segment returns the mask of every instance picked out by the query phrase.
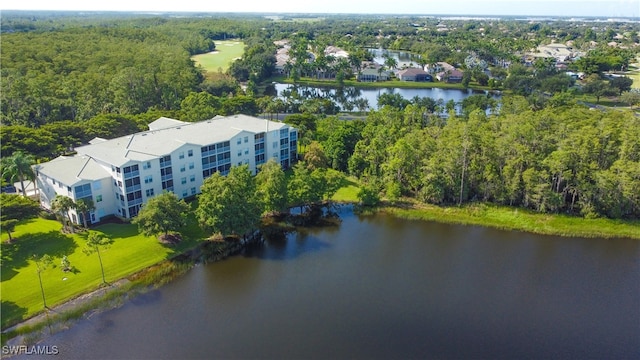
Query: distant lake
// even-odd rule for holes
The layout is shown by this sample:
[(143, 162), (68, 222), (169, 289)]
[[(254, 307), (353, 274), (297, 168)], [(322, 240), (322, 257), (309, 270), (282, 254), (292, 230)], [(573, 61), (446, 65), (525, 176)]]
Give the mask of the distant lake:
[(567, 238), (401, 219), (386, 215), (358, 216), (346, 205), (339, 210), (342, 223), (335, 227), (303, 229), (278, 241), (272, 241), (224, 261), (198, 266), (164, 287), (131, 300), (120, 308), (95, 315), (45, 340), (42, 345), (57, 345), (62, 359), (471, 359), (640, 359), (640, 243), (636, 240)]
[[(348, 86), (340, 89), (328, 87), (312, 86), (304, 86), (298, 85), (277, 83), (275, 86), (279, 96), (283, 98), (283, 91), (296, 91), (298, 95), (304, 99), (315, 98), (327, 98), (333, 100), (344, 111), (346, 102), (352, 102), (359, 98), (367, 99), (370, 109), (378, 110), (378, 96), (385, 93), (394, 94), (399, 94), (405, 99), (410, 100), (416, 96), (421, 97), (428, 97), (437, 101), (440, 100), (445, 104), (451, 100), (459, 103), (468, 96), (480, 94), (485, 95), (487, 91), (466, 89), (467, 90), (455, 89), (431, 88), (414, 89), (408, 88), (363, 88)], [(490, 96), (496, 99), (500, 99), (499, 95), (491, 94)]]
[(404, 65), (417, 68), (418, 64), (416, 60), (420, 56), (403, 51), (390, 50), (384, 49), (367, 49), (373, 56), (373, 61), (383, 66), (386, 59), (384, 57), (389, 56), (396, 60), (398, 64), (398, 68), (402, 68)]

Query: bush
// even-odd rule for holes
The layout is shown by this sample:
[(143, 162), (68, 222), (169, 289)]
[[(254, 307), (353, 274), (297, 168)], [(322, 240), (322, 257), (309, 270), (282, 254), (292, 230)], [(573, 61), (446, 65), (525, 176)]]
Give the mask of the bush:
[(360, 188), (360, 189), (357, 195), (358, 200), (359, 199), (363, 206), (375, 206), (379, 203), (380, 199), (378, 193), (378, 191), (369, 186), (364, 186)]
[(50, 220), (57, 220), (55, 214), (51, 212), (44, 210), (43, 210), (39, 212), (38, 216), (43, 219)]

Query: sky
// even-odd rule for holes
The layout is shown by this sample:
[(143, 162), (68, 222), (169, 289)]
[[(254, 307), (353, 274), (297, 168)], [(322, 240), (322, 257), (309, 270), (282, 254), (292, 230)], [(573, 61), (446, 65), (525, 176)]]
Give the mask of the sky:
[(304, 13), (351, 13), (374, 14), (477, 15), (559, 16), (578, 17), (594, 16), (601, 17), (640, 17), (640, 0), (428, 0), (270, 0), (207, 0), (203, 1), (197, 0), (186, 1), (166, 0), (139, 1), (125, 0), (105, 0), (101, 1), (89, 0), (3, 0), (0, 9), (6, 10), (70, 10), (101, 11), (186, 12), (241, 12)]

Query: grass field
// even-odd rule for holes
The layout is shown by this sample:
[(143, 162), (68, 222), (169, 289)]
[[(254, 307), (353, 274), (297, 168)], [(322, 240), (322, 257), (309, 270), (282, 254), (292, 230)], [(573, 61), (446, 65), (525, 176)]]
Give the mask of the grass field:
[(345, 181), (342, 187), (336, 192), (332, 198), (333, 201), (340, 202), (359, 202), (357, 195), (360, 188), (358, 184), (356, 179), (352, 177), (348, 177)]
[(632, 88), (639, 89), (640, 89), (640, 58), (637, 58), (638, 63), (632, 64), (630, 66), (628, 75), (633, 81)]
[[(56, 221), (38, 218), (24, 221), (17, 226), (12, 244), (5, 243), (7, 236), (2, 234), (1, 295), (2, 328), (29, 317), (43, 310), (43, 303), (37, 275), (36, 264), (31, 258), (33, 254), (40, 256), (47, 254), (54, 258), (53, 266), (41, 272), (43, 286), (48, 306), (52, 307), (65, 301), (98, 288), (102, 281), (100, 267), (97, 254), (85, 255), (82, 251), (86, 243), (86, 233), (66, 234), (61, 233), (61, 224)], [(140, 235), (135, 225), (127, 224), (107, 224), (94, 229), (114, 239), (113, 245), (101, 252), (107, 282), (113, 282), (159, 262), (196, 245), (203, 236), (197, 226), (190, 226), (183, 234), (184, 240), (173, 248), (159, 243), (156, 238)], [(75, 272), (63, 272), (60, 266), (62, 255), (67, 255)]]
[(234, 59), (241, 58), (244, 52), (245, 44), (240, 41), (233, 40), (229, 41), (215, 41), (216, 46), (216, 50), (211, 53), (195, 55), (192, 58), (195, 62), (197, 66), (201, 66), (208, 72), (216, 72), (220, 71), (223, 72), (227, 70)]

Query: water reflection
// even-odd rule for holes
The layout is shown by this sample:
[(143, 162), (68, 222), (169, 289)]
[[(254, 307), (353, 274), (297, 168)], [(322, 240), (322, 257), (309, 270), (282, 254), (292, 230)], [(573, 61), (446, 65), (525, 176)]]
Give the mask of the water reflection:
[(62, 358), (274, 358), (335, 359), (444, 358), (521, 359), (574, 358), (626, 359), (640, 358), (640, 263), (640, 242), (621, 239), (573, 239), (397, 219), (386, 215), (358, 216), (343, 210), (341, 224), (329, 230), (321, 227), (302, 234), (290, 234), (284, 241), (269, 243), (246, 255), (198, 267), (159, 290), (162, 294), (143, 306), (130, 304), (81, 322), (68, 331), (46, 340), (45, 345), (60, 345)]
[(332, 246), (329, 243), (322, 241), (310, 232), (304, 232), (300, 231), (283, 237), (273, 237), (266, 239), (263, 243), (252, 246), (248, 248), (243, 252), (243, 256), (250, 258), (256, 258), (266, 260), (291, 260), (306, 254), (320, 251), (327, 250)]
[[(369, 109), (378, 110), (378, 97), (382, 94), (398, 94), (405, 99), (410, 100), (416, 97), (422, 98), (427, 97), (431, 98), (444, 104), (452, 100), (457, 104), (470, 95), (476, 95), (480, 94), (487, 95), (487, 91), (467, 89), (465, 90), (458, 89), (426, 88), (420, 89), (398, 88), (360, 88), (349, 86), (337, 88), (314, 86), (307, 86), (288, 84), (275, 84), (276, 89), (279, 97), (291, 103), (300, 103), (304, 100), (309, 99), (329, 99), (336, 103), (341, 110), (358, 110), (363, 111)], [(501, 98), (494, 93), (488, 95), (495, 99)], [(366, 103), (366, 107), (360, 108)]]

